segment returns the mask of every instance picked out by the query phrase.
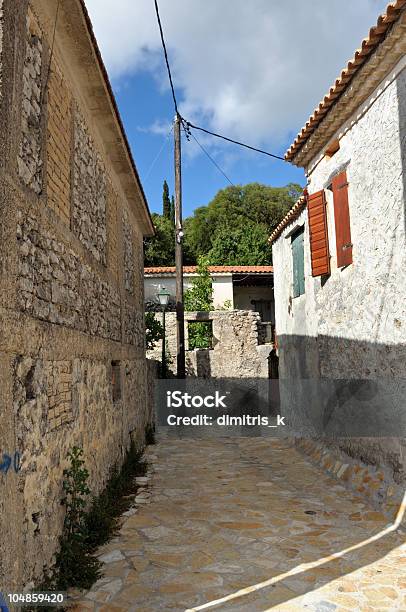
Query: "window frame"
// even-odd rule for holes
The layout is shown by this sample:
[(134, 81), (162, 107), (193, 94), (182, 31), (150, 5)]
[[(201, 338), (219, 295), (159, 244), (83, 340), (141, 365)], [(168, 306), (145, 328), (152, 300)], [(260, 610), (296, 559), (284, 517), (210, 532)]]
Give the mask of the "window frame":
[[(292, 289), (293, 299), (305, 294), (305, 273), (304, 250), (305, 227), (303, 225), (294, 230), (290, 236), (291, 242), (292, 264)], [(300, 276), (294, 273), (297, 269), (298, 263), (301, 259), (300, 268), (298, 274), (300, 271)], [(300, 241), (301, 245), (299, 252), (298, 247), (293, 245), (299, 244)], [(300, 256), (298, 261), (298, 252)]]

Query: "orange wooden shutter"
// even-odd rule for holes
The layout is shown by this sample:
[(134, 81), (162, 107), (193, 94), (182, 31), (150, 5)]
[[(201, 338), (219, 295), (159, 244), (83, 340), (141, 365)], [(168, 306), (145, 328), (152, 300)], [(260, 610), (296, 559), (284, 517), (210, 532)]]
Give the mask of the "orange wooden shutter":
[(307, 202), (310, 234), (310, 244), (312, 271), (313, 277), (324, 275), (330, 273), (330, 259), (326, 210), (326, 199), (324, 189), (308, 196)]
[(352, 247), (349, 210), (348, 195), (348, 185), (346, 172), (345, 171), (335, 176), (332, 180), (332, 186), (334, 198), (334, 210), (336, 237), (337, 259), (337, 266), (342, 267), (351, 264), (353, 260), (352, 255)]

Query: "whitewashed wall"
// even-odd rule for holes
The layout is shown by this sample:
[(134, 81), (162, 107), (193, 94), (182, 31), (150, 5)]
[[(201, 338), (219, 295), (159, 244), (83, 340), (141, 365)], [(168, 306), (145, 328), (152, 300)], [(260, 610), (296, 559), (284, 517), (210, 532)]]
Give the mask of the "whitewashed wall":
[[(212, 275), (213, 301), (215, 308), (222, 308), (225, 302), (229, 300), (233, 309), (233, 293), (232, 274), (216, 275)], [(157, 293), (161, 287), (165, 287), (170, 292), (172, 300), (175, 300), (176, 290), (176, 282), (174, 276), (156, 275), (144, 277), (144, 282), (145, 300), (150, 301), (155, 300)], [(184, 290), (187, 290), (192, 284), (193, 279), (197, 276), (194, 274), (184, 274)]]
[[(331, 275), (323, 285), (320, 277), (312, 278), (311, 272), (307, 209), (283, 233), (273, 245), (276, 312), (276, 325), (280, 349), (280, 373), (282, 377), (369, 378), (406, 378), (406, 251), (405, 228), (406, 126), (406, 71), (403, 60), (379, 86), (373, 94), (333, 138), (340, 138), (340, 150), (331, 158), (323, 157), (322, 151), (307, 168), (310, 194), (327, 187), (333, 175), (346, 167), (349, 186), (349, 203), (354, 262), (346, 268), (338, 269), (336, 263), (333, 197), (327, 189), (327, 209), (331, 264)], [(289, 234), (300, 224), (305, 224), (305, 295), (293, 299), (292, 282), (292, 258)], [(388, 461), (404, 474), (404, 468), (398, 468), (402, 453), (400, 440), (386, 444), (348, 443), (346, 449), (374, 461)]]

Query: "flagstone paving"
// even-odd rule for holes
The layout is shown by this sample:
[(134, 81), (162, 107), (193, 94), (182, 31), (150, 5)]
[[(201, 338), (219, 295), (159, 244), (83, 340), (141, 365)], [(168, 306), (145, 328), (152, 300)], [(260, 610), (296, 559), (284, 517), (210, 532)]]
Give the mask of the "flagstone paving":
[(76, 598), (75, 610), (96, 610), (102, 612), (176, 610), (245, 612), (275, 610), (290, 612), (306, 610), (320, 612), (406, 610), (406, 559), (405, 532), (391, 529), (388, 520), (311, 464), (285, 441), (256, 438), (235, 438), (208, 440), (163, 438), (157, 445), (148, 447), (149, 478), (144, 479), (134, 508), (125, 514), (120, 534), (100, 550), (100, 558), (104, 561), (103, 576), (90, 591)]

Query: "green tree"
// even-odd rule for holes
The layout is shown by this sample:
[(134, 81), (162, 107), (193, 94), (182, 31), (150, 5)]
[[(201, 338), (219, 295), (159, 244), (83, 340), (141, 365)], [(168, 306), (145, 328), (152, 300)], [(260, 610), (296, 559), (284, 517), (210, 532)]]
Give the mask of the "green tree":
[(209, 255), (212, 264), (225, 265), (233, 263), (239, 264), (258, 265), (271, 262), (271, 252), (267, 243), (267, 238), (296, 200), (302, 189), (298, 184), (290, 184), (284, 187), (274, 187), (254, 183), (243, 186), (231, 186), (218, 192), (214, 198), (208, 205), (197, 208), (192, 216), (185, 221), (185, 260), (189, 263), (194, 263), (200, 255)]
[(170, 209), (170, 218), (173, 225), (174, 227), (175, 225), (175, 202), (173, 194), (171, 198)]
[(152, 213), (152, 218), (156, 233), (153, 237), (146, 239), (144, 243), (144, 266), (172, 266), (175, 262), (175, 242), (173, 226), (171, 220), (156, 213)]
[(232, 227), (225, 225), (217, 230), (209, 254), (210, 262), (214, 265), (267, 265), (271, 262), (272, 254), (271, 247), (268, 243), (269, 232), (263, 224), (256, 224), (248, 220), (244, 227), (240, 226)]
[(171, 202), (169, 194), (169, 188), (166, 180), (164, 180), (163, 187), (163, 192), (162, 199), (163, 203), (162, 216), (166, 218), (166, 219), (170, 219), (171, 217)]

